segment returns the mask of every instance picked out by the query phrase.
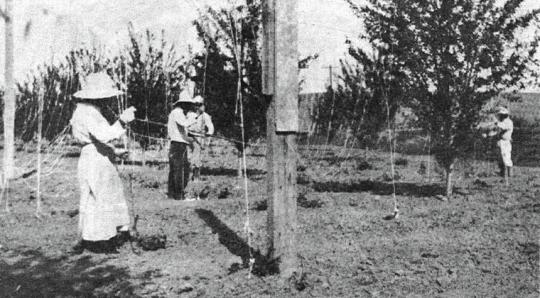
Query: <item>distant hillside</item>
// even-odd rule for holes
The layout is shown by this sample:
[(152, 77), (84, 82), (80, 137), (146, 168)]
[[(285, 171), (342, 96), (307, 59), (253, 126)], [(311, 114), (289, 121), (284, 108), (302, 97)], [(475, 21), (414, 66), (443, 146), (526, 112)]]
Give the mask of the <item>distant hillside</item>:
[(510, 110), (512, 114), (513, 121), (522, 122), (518, 124), (529, 126), (540, 126), (540, 93), (520, 93), (520, 101), (510, 103)]

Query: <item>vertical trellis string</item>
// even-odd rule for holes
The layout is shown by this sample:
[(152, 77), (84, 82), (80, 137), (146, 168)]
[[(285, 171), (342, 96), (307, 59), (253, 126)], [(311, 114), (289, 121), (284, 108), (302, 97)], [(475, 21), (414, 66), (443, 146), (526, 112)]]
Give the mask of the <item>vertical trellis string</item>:
[(41, 164), (42, 134), (43, 112), (44, 96), (43, 89), (39, 87), (38, 100), (38, 117), (37, 140), (37, 163), (36, 184), (37, 182), (36, 189), (36, 208), (35, 215), (37, 218), (41, 218)]
[(253, 256), (251, 240), (250, 215), (249, 208), (250, 210), (250, 205), (248, 187), (247, 169), (246, 146), (243, 107), (243, 101), (241, 89), (242, 87), (242, 74), (243, 68), (241, 55), (244, 54), (239, 51), (239, 41), (242, 42), (241, 34), (242, 22), (240, 19), (240, 29), (237, 28), (238, 23), (231, 14), (231, 28), (233, 40), (233, 44), (237, 67), (237, 72), (238, 76), (237, 81), (237, 105), (239, 109), (242, 147), (242, 171), (244, 188), (245, 206), (245, 211), (246, 215), (244, 229), (246, 234), (249, 257), (249, 263), (248, 278), (251, 278), (251, 275), (255, 261)]

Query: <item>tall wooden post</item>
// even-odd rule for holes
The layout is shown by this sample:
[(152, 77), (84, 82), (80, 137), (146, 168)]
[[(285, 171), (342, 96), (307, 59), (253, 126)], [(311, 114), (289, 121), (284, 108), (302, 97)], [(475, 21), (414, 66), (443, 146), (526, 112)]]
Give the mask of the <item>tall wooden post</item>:
[(5, 22), (5, 82), (4, 105), (3, 119), (4, 125), (4, 145), (3, 168), (4, 179), (3, 183), (3, 187), (8, 187), (9, 180), (13, 177), (14, 159), (14, 130), (15, 108), (15, 95), (14, 72), (14, 48), (13, 25), (13, 0), (5, 0), (5, 10), (0, 12)]
[(299, 127), (298, 112), (298, 68), (297, 31), (297, 1), (283, 0), (266, 0), (264, 4), (263, 21), (264, 32), (263, 49), (263, 92), (268, 96), (269, 104), (267, 115), (267, 142), (268, 210), (267, 224), (268, 232), (268, 254), (270, 258), (277, 260), (281, 276), (287, 278), (297, 271), (296, 232), (297, 228), (296, 217), (297, 204), (296, 177), (296, 164), (297, 156), (296, 135)]

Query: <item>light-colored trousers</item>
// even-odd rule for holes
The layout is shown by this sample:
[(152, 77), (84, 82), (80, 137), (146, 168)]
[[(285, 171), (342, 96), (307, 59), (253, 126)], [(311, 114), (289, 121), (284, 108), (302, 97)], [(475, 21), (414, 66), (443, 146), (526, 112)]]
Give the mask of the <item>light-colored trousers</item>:
[(510, 140), (499, 140), (497, 143), (498, 148), (499, 146), (500, 151), (501, 159), (504, 165), (508, 167), (512, 167), (513, 163), (511, 157), (512, 145)]
[(204, 143), (206, 140), (205, 138), (197, 137), (193, 137), (193, 141), (191, 143), (190, 162), (194, 168), (198, 168), (202, 167), (202, 152), (204, 149)]

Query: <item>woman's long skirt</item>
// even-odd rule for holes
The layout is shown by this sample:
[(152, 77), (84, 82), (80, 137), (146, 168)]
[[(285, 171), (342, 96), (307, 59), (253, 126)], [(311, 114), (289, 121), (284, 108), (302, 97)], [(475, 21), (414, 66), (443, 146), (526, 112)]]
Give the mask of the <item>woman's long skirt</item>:
[(79, 230), (83, 240), (92, 241), (97, 241), (108, 240), (117, 235), (117, 227), (128, 226), (130, 221), (127, 204), (125, 199), (122, 181), (116, 169), (111, 160), (114, 153), (111, 149), (103, 145), (95, 144), (90, 144), (83, 147), (78, 164), (78, 175), (81, 193), (79, 213)]

